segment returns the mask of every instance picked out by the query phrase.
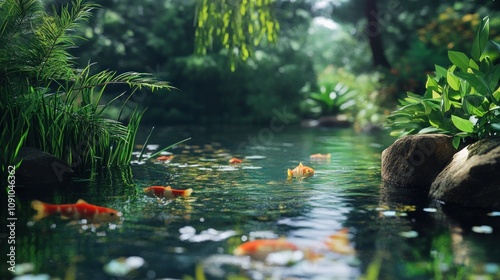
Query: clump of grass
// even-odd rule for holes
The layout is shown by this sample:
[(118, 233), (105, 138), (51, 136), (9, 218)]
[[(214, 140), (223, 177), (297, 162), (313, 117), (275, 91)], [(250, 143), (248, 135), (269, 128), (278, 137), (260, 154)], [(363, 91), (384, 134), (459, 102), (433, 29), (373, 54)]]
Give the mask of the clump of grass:
[(6, 175), (5, 166), (18, 163), (16, 157), (21, 145), (31, 146), (50, 153), (64, 160), (77, 169), (85, 169), (129, 164), (135, 138), (144, 111), (136, 108), (130, 116), (127, 124), (118, 119), (106, 118), (106, 111), (111, 104), (119, 102), (120, 98), (124, 93), (114, 98), (106, 104), (102, 104), (102, 96), (110, 85), (127, 85), (130, 89), (129, 96), (122, 105), (122, 111), (128, 106), (127, 102), (136, 91), (144, 89), (153, 90), (172, 89), (168, 82), (155, 80), (150, 74), (130, 72), (120, 74), (107, 70), (92, 74), (90, 64), (81, 69), (75, 66), (73, 58), (68, 51), (79, 37), (75, 32), (91, 15), (91, 11), (97, 7), (82, 0), (74, 0), (70, 4), (52, 8), (52, 12), (46, 12), (37, 0), (7, 0), (0, 3), (0, 118), (3, 124), (0, 133), (3, 143), (1, 153), (2, 177)]

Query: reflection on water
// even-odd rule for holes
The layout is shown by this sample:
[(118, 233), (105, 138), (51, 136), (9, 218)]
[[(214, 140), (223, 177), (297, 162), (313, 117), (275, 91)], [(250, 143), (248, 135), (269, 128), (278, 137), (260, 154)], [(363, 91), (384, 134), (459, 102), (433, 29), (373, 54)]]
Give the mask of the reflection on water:
[[(201, 131), (191, 130), (163, 130), (148, 148), (151, 153), (186, 136), (193, 140), (168, 151), (162, 160), (135, 163), (129, 168), (102, 172), (89, 181), (76, 182), (60, 188), (29, 189), (18, 187), (18, 226), (16, 230), (16, 264), (33, 264), (27, 271), (36, 274), (46, 274), (58, 279), (108, 279), (125, 276), (129, 279), (146, 279), (179, 278), (204, 274), (208, 279), (224, 279), (237, 276), (244, 279), (284, 279), (307, 278), (338, 279), (458, 279), (462, 275), (487, 276), (493, 279), (499, 276), (500, 242), (498, 212), (456, 208), (431, 202), (416, 205), (396, 203), (379, 196), (380, 178), (380, 152), (392, 141), (373, 135), (358, 134), (350, 130), (309, 130), (290, 127), (281, 132), (259, 138), (259, 128)], [(123, 213), (123, 221), (116, 225), (89, 225), (50, 218), (35, 223), (29, 220), (33, 212), (29, 206), (32, 199), (56, 203), (72, 203), (81, 198), (91, 203), (117, 209)], [(280, 238), (295, 244), (299, 250), (272, 252), (262, 261), (245, 256), (233, 256), (234, 249), (246, 241)], [(171, 200), (161, 200), (145, 196), (142, 189), (151, 185), (170, 186), (177, 189), (193, 188), (192, 196)], [(315, 169), (315, 175), (311, 178), (287, 180), (286, 170), (296, 167), (300, 162)], [(331, 248), (332, 236), (345, 231), (344, 251)], [(331, 154), (331, 158), (309, 159), (310, 154)], [(12, 278), (4, 261), (1, 274)], [(232, 164), (228, 161), (234, 157), (242, 159), (242, 163)]]

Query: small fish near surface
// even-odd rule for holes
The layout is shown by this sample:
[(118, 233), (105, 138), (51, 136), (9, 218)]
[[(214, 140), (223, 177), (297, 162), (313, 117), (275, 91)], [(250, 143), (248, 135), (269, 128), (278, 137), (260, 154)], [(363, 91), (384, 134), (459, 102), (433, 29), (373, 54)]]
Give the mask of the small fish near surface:
[(318, 154), (314, 154), (310, 155), (310, 159), (315, 160), (326, 160), (331, 158), (331, 154), (330, 153), (326, 154), (322, 154), (316, 153)]
[(312, 167), (304, 166), (300, 161), (299, 165), (292, 170), (290, 169), (287, 170), (287, 175), (290, 180), (293, 177), (300, 178), (304, 178), (309, 177), (314, 175), (314, 169), (310, 168)]
[(231, 164), (238, 164), (242, 163), (242, 159), (236, 158), (234, 157), (230, 159), (229, 162)]
[(151, 186), (143, 189), (146, 194), (147, 195), (153, 197), (161, 198), (172, 199), (179, 197), (186, 197), (190, 196), (194, 189), (190, 188), (185, 190), (174, 189), (169, 186)]
[(265, 260), (269, 254), (281, 251), (297, 251), (298, 247), (294, 244), (284, 239), (258, 239), (260, 240), (249, 241), (242, 244), (237, 247), (234, 251), (234, 255), (239, 256), (249, 256), (254, 259), (259, 260)]
[(33, 219), (33, 220), (38, 221), (49, 216), (59, 214), (62, 218), (76, 220), (86, 219), (90, 223), (111, 223), (118, 222), (123, 214), (113, 209), (90, 204), (81, 199), (80, 199), (74, 204), (49, 204), (36, 200), (32, 201), (31, 206), (37, 212)]

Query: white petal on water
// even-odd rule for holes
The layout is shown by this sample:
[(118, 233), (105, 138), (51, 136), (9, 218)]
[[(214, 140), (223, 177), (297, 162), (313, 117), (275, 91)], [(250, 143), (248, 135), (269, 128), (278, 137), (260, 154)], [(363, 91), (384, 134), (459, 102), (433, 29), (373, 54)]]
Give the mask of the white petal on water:
[(482, 226), (473, 226), (471, 230), (477, 233), (491, 234), (493, 232), (493, 228), (490, 226), (484, 225), (480, 225)]

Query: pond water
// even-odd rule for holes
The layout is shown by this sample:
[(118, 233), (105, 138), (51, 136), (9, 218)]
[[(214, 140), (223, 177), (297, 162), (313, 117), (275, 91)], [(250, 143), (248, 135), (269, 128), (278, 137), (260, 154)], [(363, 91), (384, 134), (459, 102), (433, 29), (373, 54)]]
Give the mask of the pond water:
[[(287, 127), (277, 133), (266, 127), (243, 128), (169, 129), (156, 129), (150, 142), (161, 148), (187, 137), (193, 139), (170, 150), (174, 157), (168, 162), (133, 163), (130, 168), (102, 171), (91, 180), (82, 180), (60, 187), (43, 186), (36, 189), (19, 186), (17, 190), (15, 248), (17, 271), (24, 269), (43, 278), (16, 278), (21, 279), (113, 279), (407, 279), (500, 279), (500, 212), (489, 210), (463, 209), (430, 201), (417, 204), (407, 204), (381, 199), (380, 154), (394, 140), (381, 134), (361, 134), (349, 129), (310, 129)], [(80, 199), (120, 211), (123, 215), (121, 223), (96, 226), (72, 222), (54, 216), (33, 223), (30, 202), (34, 199), (54, 203), (73, 203)], [(265, 260), (233, 255), (234, 248), (247, 241), (280, 238), (294, 244), (300, 249), (292, 252), (276, 252)], [(193, 188), (192, 196), (165, 201), (145, 196), (143, 188), (153, 185), (169, 185), (177, 189)], [(296, 167), (300, 162), (315, 169), (314, 176), (300, 180), (287, 180), (286, 170)], [(348, 241), (340, 244), (348, 251), (324, 245), (331, 236), (336, 236), (346, 228)], [(310, 154), (331, 153), (331, 159), (311, 160)], [(2, 279), (14, 278), (7, 270), (9, 265), (2, 261)], [(242, 164), (228, 164), (231, 157), (243, 158)], [(137, 141), (141, 144), (147, 136), (145, 132)]]

